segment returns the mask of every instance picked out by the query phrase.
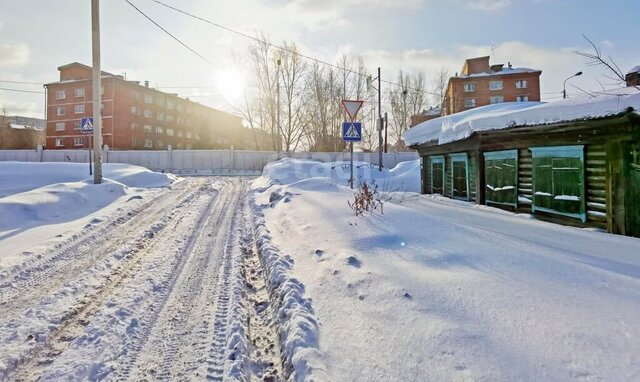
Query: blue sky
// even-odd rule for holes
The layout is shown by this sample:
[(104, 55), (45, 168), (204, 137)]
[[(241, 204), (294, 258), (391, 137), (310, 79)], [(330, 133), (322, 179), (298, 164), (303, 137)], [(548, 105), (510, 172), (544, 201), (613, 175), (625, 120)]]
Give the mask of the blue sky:
[[(571, 49), (588, 49), (582, 34), (586, 34), (608, 55), (612, 56), (624, 72), (640, 63), (640, 52), (637, 48), (639, 0), (616, 1), (576, 0), (307, 0), (218, 0), (163, 0), (168, 3), (235, 29), (252, 34), (261, 30), (275, 41), (294, 40), (306, 54), (332, 61), (343, 53), (363, 56), (367, 65), (373, 71), (381, 65), (384, 78), (393, 79), (399, 69), (424, 72), (428, 79), (442, 66), (452, 73), (459, 71), (465, 58), (492, 54), (492, 62), (542, 69), (542, 98), (551, 101), (559, 97), (563, 79), (581, 69), (583, 76), (571, 81), (581, 89), (596, 90), (600, 88), (598, 81), (609, 83), (602, 68), (586, 66), (584, 59), (573, 54)], [(208, 86), (208, 89), (177, 89), (179, 93), (209, 105), (231, 110), (229, 99), (219, 94), (227, 92), (230, 86), (241, 88), (244, 84), (220, 80), (238, 71), (246, 73), (247, 40), (175, 13), (148, 0), (130, 0), (214, 63), (210, 65), (189, 52), (158, 30), (122, 0), (102, 0), (103, 69), (116, 73), (126, 72), (129, 79), (148, 80), (155, 86)], [(57, 80), (57, 66), (76, 61), (90, 64), (90, 1), (0, 0), (0, 80), (48, 82)], [(10, 114), (43, 115), (43, 99), (40, 95), (0, 90), (0, 109), (4, 104)], [(42, 87), (4, 83), (0, 87), (40, 91)], [(581, 93), (570, 86), (569, 95)]]

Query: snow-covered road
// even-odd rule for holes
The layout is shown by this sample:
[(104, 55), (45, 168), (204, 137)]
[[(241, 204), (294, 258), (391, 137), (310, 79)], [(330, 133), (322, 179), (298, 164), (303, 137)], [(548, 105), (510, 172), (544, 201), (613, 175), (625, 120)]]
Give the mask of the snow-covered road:
[[(252, 379), (281, 374), (276, 332), (265, 311), (268, 304), (260, 267), (252, 240), (251, 212), (247, 203), (247, 182), (240, 178), (193, 178), (178, 182), (167, 191), (157, 193), (142, 201), (119, 209), (56, 245), (0, 272), (0, 380), (49, 380), (90, 379), (127, 380)], [(260, 345), (260, 351), (253, 350), (251, 343)], [(244, 289), (250, 276), (252, 288)]]

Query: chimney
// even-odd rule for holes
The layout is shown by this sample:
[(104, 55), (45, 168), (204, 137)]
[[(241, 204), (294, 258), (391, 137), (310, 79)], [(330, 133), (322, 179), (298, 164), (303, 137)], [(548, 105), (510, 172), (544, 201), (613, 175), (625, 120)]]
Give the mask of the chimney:
[(512, 65), (510, 61), (508, 63), (508, 68), (511, 69), (512, 69)]
[(504, 64), (495, 64), (490, 66), (490, 70), (494, 72), (499, 72), (503, 70), (503, 68)]
[(636, 66), (627, 73), (625, 77), (627, 87), (628, 86), (640, 86), (640, 66)]
[(148, 89), (149, 85), (149, 81), (144, 81), (145, 87), (147, 87)]

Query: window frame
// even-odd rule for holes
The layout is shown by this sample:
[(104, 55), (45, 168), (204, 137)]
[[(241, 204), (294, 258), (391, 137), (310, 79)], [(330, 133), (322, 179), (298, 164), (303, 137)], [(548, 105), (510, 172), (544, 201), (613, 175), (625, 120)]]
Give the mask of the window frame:
[[(83, 147), (85, 146), (84, 141), (84, 137), (74, 137), (74, 147)], [(81, 143), (78, 143), (79, 142)]]
[[(586, 178), (585, 173), (586, 169), (584, 155), (584, 145), (573, 145), (569, 146), (558, 146), (530, 147), (529, 149), (532, 153), (532, 212), (540, 211), (552, 214), (564, 216), (579, 219), (585, 224), (587, 220), (586, 207)], [(553, 159), (558, 158), (570, 158), (579, 159), (583, 165), (579, 174), (579, 180), (581, 181), (580, 194), (580, 212), (576, 213), (566, 212), (552, 208), (542, 207), (535, 202), (542, 194), (538, 195), (536, 176), (536, 156), (539, 158), (549, 157)], [(560, 196), (555, 194), (555, 186), (553, 182), (554, 176), (554, 169), (552, 164), (551, 170), (552, 192), (553, 200), (563, 200), (556, 197)]]
[(463, 89), (465, 93), (472, 93), (476, 91), (476, 83), (472, 82), (468, 82), (463, 84)]
[(65, 106), (57, 106), (56, 109), (56, 116), (64, 116), (66, 112)]
[[(472, 108), (476, 107), (477, 103), (475, 98), (465, 98), (467, 99), (463, 99), (463, 107), (466, 108)], [(467, 101), (471, 101), (472, 105), (468, 106), (467, 103)]]
[[(489, 187), (487, 180), (487, 166), (486, 168), (487, 161), (506, 160), (515, 160), (515, 174), (514, 181), (515, 199), (513, 203), (503, 202), (488, 199), (488, 192), (485, 190), (485, 204), (513, 206), (511, 207), (518, 208), (518, 200), (519, 162), (519, 152), (516, 148), (512, 150), (505, 150), (485, 152), (483, 153), (484, 159), (484, 169), (485, 177), (484, 181), (485, 189)], [(491, 191), (495, 192), (495, 189)]]
[(74, 107), (74, 114), (84, 114), (85, 112), (85, 105), (83, 104), (75, 104)]
[[(462, 153), (455, 153), (449, 154), (449, 158), (451, 163), (451, 175), (452, 181), (451, 185), (450, 194), (452, 199), (468, 201), (470, 200), (469, 177), (469, 157), (467, 151)], [(454, 193), (455, 187), (454, 166), (454, 162), (462, 162), (462, 160), (465, 164), (465, 173), (466, 193), (466, 197), (455, 196)], [(446, 182), (445, 185), (446, 188)]]
[(64, 147), (64, 138), (55, 138), (54, 145), (55, 143), (55, 147)]
[(66, 99), (66, 90), (56, 90), (56, 100), (59, 100)]
[(77, 98), (81, 98), (85, 97), (85, 88), (75, 88), (74, 93), (75, 97)]
[[(504, 82), (501, 80), (496, 80), (492, 81), (489, 81), (489, 90), (494, 91), (503, 90), (504, 88)], [(500, 84), (500, 87), (493, 87), (493, 84)]]
[[(490, 96), (490, 104), (495, 104), (504, 103), (504, 96), (500, 95), (496, 96)], [(494, 99), (499, 100), (496, 102), (494, 102)]]
[[(56, 122), (55, 125), (55, 131), (65, 131), (66, 129), (66, 122)], [(62, 125), (62, 128), (59, 128), (60, 125)]]
[(527, 89), (528, 87), (528, 80), (516, 80), (515, 85), (516, 88), (519, 89)]
[[(433, 156), (429, 156), (430, 178), (430, 194), (434, 195), (438, 194), (444, 196), (445, 196), (446, 184), (446, 168), (445, 157), (442, 155), (437, 155)], [(433, 165), (438, 163), (442, 164), (442, 193), (434, 193), (433, 175), (434, 173), (433, 169)]]

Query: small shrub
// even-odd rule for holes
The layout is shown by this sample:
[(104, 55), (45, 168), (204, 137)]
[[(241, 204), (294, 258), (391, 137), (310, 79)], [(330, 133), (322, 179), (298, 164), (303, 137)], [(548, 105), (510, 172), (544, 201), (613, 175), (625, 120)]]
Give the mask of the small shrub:
[(362, 215), (366, 212), (372, 212), (379, 210), (382, 215), (383, 213), (383, 202), (378, 191), (378, 186), (373, 180), (370, 184), (365, 181), (360, 181), (355, 193), (353, 202), (347, 201), (348, 206), (354, 211), (356, 216)]

